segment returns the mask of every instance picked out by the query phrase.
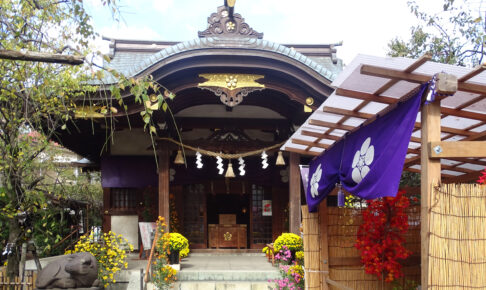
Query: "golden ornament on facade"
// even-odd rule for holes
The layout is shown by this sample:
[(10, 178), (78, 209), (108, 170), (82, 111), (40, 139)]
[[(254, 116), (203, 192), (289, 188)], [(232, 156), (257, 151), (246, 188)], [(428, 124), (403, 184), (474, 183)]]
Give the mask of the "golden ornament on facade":
[(236, 88), (237, 84), (238, 81), (237, 76), (236, 76), (231, 75), (226, 78), (227, 88), (232, 89)]
[(232, 234), (228, 232), (227, 231), (224, 235), (224, 240), (227, 241), (231, 241), (232, 239)]
[(255, 81), (264, 78), (264, 75), (240, 74), (200, 74), (199, 77), (206, 79), (206, 81), (198, 84), (199, 88), (212, 91), (216, 96), (220, 97), (221, 102), (228, 107), (233, 107), (241, 103), (248, 94), (255, 91), (265, 89), (264, 85)]
[(234, 90), (240, 88), (264, 88), (264, 85), (255, 81), (264, 78), (264, 75), (242, 74), (201, 74), (198, 76), (208, 80), (197, 85), (200, 87), (216, 87), (225, 88), (230, 90)]
[(307, 97), (305, 101), (308, 106), (312, 106), (314, 103), (314, 99), (311, 97)]
[(231, 32), (234, 31), (236, 26), (234, 22), (230, 21), (229, 20), (226, 24), (226, 29)]

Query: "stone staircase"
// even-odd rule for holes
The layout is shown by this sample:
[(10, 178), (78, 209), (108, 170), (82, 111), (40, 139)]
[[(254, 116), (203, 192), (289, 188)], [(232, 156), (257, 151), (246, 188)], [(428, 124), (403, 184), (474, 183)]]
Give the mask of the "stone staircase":
[(264, 255), (260, 253), (235, 253), (213, 252), (211, 253), (192, 253), (188, 259), (181, 262), (181, 270), (178, 275), (179, 281), (174, 285), (173, 289), (184, 290), (259, 290), (268, 290), (272, 284), (267, 280), (276, 279), (280, 277), (279, 271), (268, 263)]
[[(185, 290), (269, 290), (273, 284), (267, 281), (280, 278), (279, 270), (270, 264), (262, 253), (207, 252), (201, 253), (190, 253), (190, 256), (181, 262), (181, 269), (178, 274), (178, 281), (170, 289)], [(133, 253), (129, 258), (129, 267), (117, 274), (116, 280), (116, 284), (107, 287), (108, 290), (156, 290), (152, 283), (142, 283), (147, 260), (140, 260)]]

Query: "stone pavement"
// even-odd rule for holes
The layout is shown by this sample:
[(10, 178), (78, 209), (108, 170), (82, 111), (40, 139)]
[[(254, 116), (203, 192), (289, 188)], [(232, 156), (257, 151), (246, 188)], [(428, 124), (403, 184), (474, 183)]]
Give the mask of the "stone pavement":
[[(181, 270), (178, 274), (178, 281), (171, 289), (198, 290), (230, 290), (266, 290), (273, 284), (268, 282), (269, 279), (276, 279), (280, 277), (278, 269), (269, 263), (263, 253), (243, 253), (227, 251), (208, 251), (192, 253), (188, 257), (182, 260), (181, 265)], [(117, 283), (107, 289), (112, 290), (150, 290), (155, 288), (150, 284), (141, 283), (142, 275), (141, 269), (145, 272), (148, 260), (138, 259), (138, 254), (133, 253), (129, 255), (128, 262), (128, 269), (122, 271), (117, 277)], [(36, 269), (32, 261), (27, 262), (27, 268)], [(55, 257), (40, 260), (44, 264)]]

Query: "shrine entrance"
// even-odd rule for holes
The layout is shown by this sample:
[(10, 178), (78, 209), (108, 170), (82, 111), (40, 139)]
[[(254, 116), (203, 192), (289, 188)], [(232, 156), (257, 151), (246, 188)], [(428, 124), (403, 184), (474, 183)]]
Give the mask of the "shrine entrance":
[[(287, 217), (281, 213), (281, 208), (285, 208), (288, 201), (285, 197), (289, 194), (284, 190), (282, 200), (273, 200), (272, 192), (280, 192), (276, 189), (272, 190), (272, 186), (266, 186), (254, 184), (249, 184), (245, 181), (213, 180), (205, 184), (192, 184), (183, 186), (183, 198), (177, 201), (183, 204), (176, 207), (182, 208), (181, 227), (180, 231), (189, 239), (191, 248), (235, 249), (259, 249), (272, 242), (275, 237), (284, 230)], [(278, 212), (272, 208), (277, 207)]]

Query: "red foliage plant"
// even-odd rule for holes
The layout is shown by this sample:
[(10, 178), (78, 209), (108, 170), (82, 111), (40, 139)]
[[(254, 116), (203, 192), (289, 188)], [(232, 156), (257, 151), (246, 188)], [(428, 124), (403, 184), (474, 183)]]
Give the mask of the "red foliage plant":
[(477, 181), (480, 184), (486, 185), (486, 170), (485, 168), (482, 172), (481, 170), (481, 175)]
[(362, 264), (364, 264), (366, 273), (375, 275), (379, 278), (384, 278), (386, 282), (391, 282), (399, 277), (403, 276), (402, 267), (398, 260), (405, 259), (410, 256), (411, 252), (404, 247), (405, 235), (409, 228), (408, 217), (405, 210), (410, 204), (409, 198), (405, 194), (405, 190), (400, 190), (395, 197), (388, 197), (367, 201), (367, 208), (362, 212), (363, 222), (358, 231), (355, 247), (360, 251)]

